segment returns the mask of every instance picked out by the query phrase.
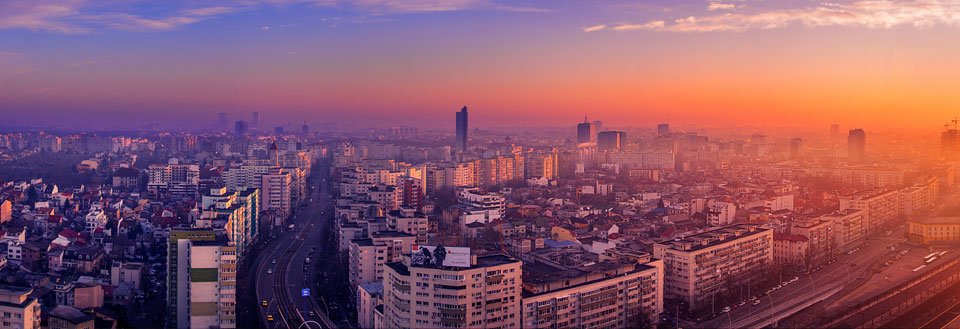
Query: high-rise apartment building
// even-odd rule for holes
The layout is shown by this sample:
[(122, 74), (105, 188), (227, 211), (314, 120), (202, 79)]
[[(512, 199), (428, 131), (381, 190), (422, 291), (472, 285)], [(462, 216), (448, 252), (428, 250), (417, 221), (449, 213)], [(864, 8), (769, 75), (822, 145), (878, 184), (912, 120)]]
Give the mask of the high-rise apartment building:
[(252, 117), (252, 126), (251, 128), (255, 130), (259, 130), (260, 128), (260, 113), (256, 111), (254, 111)]
[(237, 259), (236, 248), (223, 236), (210, 229), (192, 229), (188, 230), (175, 230), (170, 232), (167, 254), (168, 273), (167, 288), (168, 323), (177, 328), (236, 328), (236, 279)]
[(292, 213), (292, 178), (290, 174), (283, 170), (274, 170), (261, 176), (261, 210), (266, 211), (270, 210), (279, 214), (281, 219), (285, 218)]
[(551, 264), (525, 262), (523, 278), (524, 296), (522, 303), (522, 328), (631, 328), (642, 327), (641, 323), (657, 323), (659, 314), (663, 311), (664, 268), (661, 260), (653, 259), (647, 254), (636, 262), (626, 263), (605, 262), (578, 269), (561, 267)]
[(866, 162), (866, 139), (864, 129), (854, 129), (849, 131), (848, 140), (848, 161), (852, 163), (862, 163)]
[[(404, 262), (388, 263), (385, 269), (383, 295), (383, 328), (521, 328), (521, 261), (502, 255), (474, 257), (468, 254), (457, 257), (466, 257), (465, 264), (453, 266), (449, 265), (414, 265), (410, 258), (405, 258)], [(447, 254), (446, 259), (452, 259), (452, 255)]]
[(866, 211), (866, 217), (863, 225), (865, 234), (870, 234), (879, 232), (885, 227), (895, 224), (899, 214), (899, 194), (897, 190), (890, 190), (879, 188), (865, 190), (859, 191), (852, 194), (841, 196), (839, 201), (841, 210), (855, 209)]
[(468, 122), (468, 115), (467, 108), (465, 105), (460, 111), (456, 113), (456, 126), (455, 128), (456, 132), (455, 149), (460, 152), (466, 152), (468, 149), (468, 131), (469, 127)]
[(617, 151), (622, 149), (623, 145), (626, 141), (626, 133), (621, 131), (604, 131), (597, 134), (597, 146), (598, 150), (603, 151)]
[(227, 237), (237, 248), (237, 252), (242, 255), (245, 251), (246, 247), (253, 242), (256, 232), (260, 206), (259, 189), (245, 189), (240, 191), (228, 192), (226, 188), (221, 186), (212, 188), (201, 197), (201, 216), (198, 223), (200, 227), (212, 228), (224, 231)]
[(725, 297), (735, 287), (750, 285), (758, 286), (763, 280), (773, 262), (773, 231), (755, 225), (737, 224), (671, 241), (653, 244), (654, 257), (663, 260), (665, 269), (665, 296), (686, 302), (690, 309), (719, 311), (724, 305), (716, 304)]

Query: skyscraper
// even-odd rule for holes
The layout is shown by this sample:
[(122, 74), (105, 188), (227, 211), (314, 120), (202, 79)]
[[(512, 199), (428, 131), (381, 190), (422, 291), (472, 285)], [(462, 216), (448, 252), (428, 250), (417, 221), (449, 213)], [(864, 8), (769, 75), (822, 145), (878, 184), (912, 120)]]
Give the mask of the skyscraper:
[(585, 116), (584, 122), (577, 125), (577, 143), (579, 144), (595, 142), (596, 140), (596, 128), (595, 124), (588, 121)]
[(830, 127), (830, 134), (831, 138), (836, 138), (840, 136), (840, 128), (839, 124), (831, 124)]
[(240, 137), (244, 136), (247, 132), (248, 127), (246, 122), (241, 120), (242, 121), (237, 121), (234, 126), (234, 131), (237, 136)]
[(668, 137), (670, 134), (670, 128), (668, 123), (662, 123), (657, 125), (657, 136), (660, 137)]
[(252, 126), (251, 128), (255, 130), (259, 130), (260, 128), (260, 116), (259, 112), (255, 111), (256, 112), (253, 112), (252, 122)]
[(222, 112), (218, 113), (218, 129), (225, 130), (228, 128), (227, 119), (227, 115), (228, 114)]
[(848, 138), (848, 161), (852, 163), (862, 163), (866, 161), (866, 157), (865, 153), (866, 145), (865, 133), (863, 129), (853, 129), (849, 131)]
[(608, 151), (619, 150), (621, 149), (626, 138), (626, 133), (621, 131), (604, 131), (597, 134), (597, 146), (599, 150), (604, 151)]
[(467, 108), (465, 105), (460, 111), (456, 113), (456, 138), (455, 145), (455, 149), (461, 152), (466, 152), (468, 148), (468, 115)]
[(949, 125), (945, 125), (946, 130), (941, 133), (941, 149), (943, 157), (948, 160), (956, 160), (960, 159), (960, 130), (957, 129), (957, 124), (958, 120), (954, 119), (952, 122), (953, 126)]
[(790, 159), (801, 159), (803, 156), (803, 152), (804, 144), (803, 139), (799, 138), (792, 138), (790, 145)]

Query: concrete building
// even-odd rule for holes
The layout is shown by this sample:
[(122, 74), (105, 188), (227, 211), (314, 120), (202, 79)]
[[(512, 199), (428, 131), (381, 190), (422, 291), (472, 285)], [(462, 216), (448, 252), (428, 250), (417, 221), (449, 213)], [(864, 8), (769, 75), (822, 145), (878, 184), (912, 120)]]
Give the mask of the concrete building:
[(501, 218), (504, 212), (505, 206), (505, 198), (497, 194), (480, 192), (480, 190), (475, 188), (461, 189), (458, 194), (458, 198), (459, 206), (462, 211), (460, 221), (463, 226), (476, 222), (483, 223), (487, 223)]
[[(285, 220), (292, 212), (292, 178), (289, 173), (280, 170), (276, 170), (262, 176), (261, 192), (260, 194), (261, 204), (260, 209), (263, 211), (274, 211), (280, 214), (281, 220)], [(274, 225), (279, 225), (279, 223), (274, 223)]]
[(402, 206), (397, 210), (388, 212), (386, 217), (387, 221), (387, 225), (389, 229), (416, 236), (416, 243), (421, 244), (426, 243), (429, 233), (429, 225), (428, 216), (411, 207)]
[(723, 299), (733, 287), (756, 285), (762, 282), (773, 262), (773, 231), (755, 225), (737, 224), (666, 242), (653, 244), (654, 258), (663, 259), (665, 268), (665, 297), (685, 301), (690, 309), (710, 309), (719, 310), (716, 299)]
[(198, 227), (223, 230), (228, 238), (237, 248), (238, 253), (243, 254), (254, 239), (259, 216), (260, 202), (258, 189), (250, 188), (239, 191), (228, 192), (225, 186), (210, 188), (201, 198), (200, 208), (201, 216), (198, 222)]
[(178, 197), (196, 198), (199, 186), (199, 166), (191, 164), (179, 164), (178, 160), (174, 158), (165, 165), (154, 164), (149, 166), (147, 170), (148, 178), (147, 191), (154, 195), (166, 195)]
[(577, 144), (596, 143), (597, 133), (597, 129), (595, 124), (586, 120), (588, 119), (585, 117), (584, 122), (577, 124)]
[(404, 254), (409, 254), (412, 246), (416, 243), (416, 236), (410, 234), (394, 231), (382, 231), (369, 234), (369, 238), (352, 240), (349, 249), (348, 263), (349, 267), (349, 278), (351, 287), (356, 288), (361, 284), (382, 281), (384, 273), (384, 264), (391, 262), (400, 262)]
[(385, 266), (383, 298), (383, 328), (504, 328), (521, 328), (521, 261), (502, 255), (491, 256), (472, 257), (468, 267), (435, 266), (412, 266), (409, 258), (405, 258), (404, 262), (390, 263)]
[(382, 281), (373, 282), (359, 285), (357, 291), (357, 320), (360, 328), (375, 328), (375, 320), (376, 308), (383, 305), (383, 282)]
[(848, 161), (852, 163), (862, 163), (866, 162), (866, 139), (864, 129), (854, 129), (849, 131), (847, 152)]
[(830, 214), (822, 216), (820, 218), (831, 223), (833, 227), (833, 232), (834, 246), (839, 252), (847, 251), (859, 246), (862, 243), (866, 233), (865, 226), (867, 218), (867, 210), (848, 209), (846, 210), (840, 210)]
[(854, 209), (865, 210), (867, 216), (864, 222), (864, 230), (867, 235), (878, 232), (889, 226), (897, 224), (897, 220), (899, 215), (899, 193), (895, 190), (890, 190), (875, 188), (857, 192), (852, 194), (840, 197), (840, 210)]
[(912, 219), (908, 221), (908, 241), (925, 245), (954, 246), (960, 245), (960, 217), (928, 217), (926, 218)]
[(654, 324), (658, 322), (658, 316), (663, 310), (664, 269), (662, 260), (652, 259), (648, 253), (634, 263), (603, 262), (584, 267), (568, 268), (545, 263), (525, 262), (523, 268), (522, 328), (627, 328), (642, 327), (643, 323)]
[(41, 329), (41, 310), (39, 302), (34, 298), (28, 297), (34, 290), (31, 288), (0, 284), (0, 312), (4, 328)]
[(237, 260), (236, 249), (225, 236), (217, 235), (213, 230), (205, 229), (171, 231), (168, 248), (168, 296), (167, 300), (169, 323), (177, 328), (236, 328), (236, 272)]
[(598, 150), (603, 151), (608, 151), (621, 150), (626, 142), (626, 133), (621, 131), (604, 131), (597, 134), (597, 144)]

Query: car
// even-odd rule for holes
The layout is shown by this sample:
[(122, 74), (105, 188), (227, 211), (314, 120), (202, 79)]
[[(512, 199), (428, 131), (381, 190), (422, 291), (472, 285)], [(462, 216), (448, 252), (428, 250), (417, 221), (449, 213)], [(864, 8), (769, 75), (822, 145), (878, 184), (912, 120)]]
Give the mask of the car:
[(748, 302), (746, 301), (741, 301), (741, 302), (736, 305), (738, 306), (742, 306), (746, 304)]
[(721, 313), (726, 313), (731, 311), (731, 307), (727, 306), (729, 307), (724, 307), (721, 311)]
[(266, 320), (271, 322), (274, 321), (274, 318), (272, 314), (268, 314), (266, 318), (268, 319)]
[(277, 264), (277, 260), (275, 259), (273, 259), (271, 263), (273, 264)]
[(261, 304), (263, 307), (267, 307), (268, 306), (268, 302), (267, 300), (263, 300), (261, 303)]
[(756, 301), (755, 299), (752, 303), (753, 306), (759, 305), (761, 302), (758, 298)]
[(314, 311), (309, 311), (308, 314), (309, 317), (314, 317), (316, 315)]
[(272, 269), (268, 269), (267, 272), (267, 274), (272, 274), (273, 273)]

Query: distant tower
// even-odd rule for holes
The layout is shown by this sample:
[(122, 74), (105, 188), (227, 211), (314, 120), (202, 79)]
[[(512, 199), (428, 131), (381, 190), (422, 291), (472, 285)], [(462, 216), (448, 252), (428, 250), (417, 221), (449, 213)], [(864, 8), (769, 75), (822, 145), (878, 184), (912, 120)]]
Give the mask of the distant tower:
[(309, 127), (306, 122), (304, 122), (301, 128), (301, 133), (304, 137), (305, 136), (309, 135)]
[(953, 119), (950, 124), (945, 125), (945, 130), (941, 135), (941, 150), (944, 158), (951, 161), (960, 160), (960, 130), (958, 130), (958, 119)]
[(218, 114), (218, 128), (223, 130), (227, 129), (227, 114), (222, 112)]
[(621, 131), (604, 131), (597, 134), (597, 148), (602, 151), (610, 151), (621, 150), (626, 139), (626, 133)]
[(670, 134), (670, 128), (668, 123), (662, 123), (657, 125), (657, 136), (660, 137), (668, 137)]
[(840, 128), (839, 124), (831, 124), (830, 127), (830, 136), (831, 138), (835, 138), (840, 137)]
[(866, 162), (866, 141), (864, 129), (854, 129), (849, 131), (848, 138), (848, 161), (852, 163), (862, 163)]
[(595, 124), (588, 121), (585, 116), (584, 122), (577, 125), (577, 144), (596, 142), (596, 128)]
[(247, 123), (244, 121), (240, 120), (235, 123), (234, 128), (235, 135), (239, 137), (246, 135), (248, 128)]
[(259, 130), (260, 128), (260, 116), (259, 112), (255, 111), (254, 113), (253, 111), (252, 123), (252, 127), (250, 127), (254, 130)]
[(456, 128), (455, 126), (456, 134), (455, 147), (457, 151), (466, 152), (468, 148), (468, 133), (469, 129), (468, 118), (468, 108), (464, 105), (461, 110), (456, 113)]
[(804, 141), (800, 138), (792, 138), (790, 144), (790, 158), (796, 160), (801, 159), (803, 156)]

